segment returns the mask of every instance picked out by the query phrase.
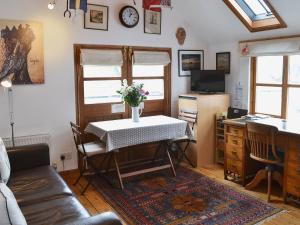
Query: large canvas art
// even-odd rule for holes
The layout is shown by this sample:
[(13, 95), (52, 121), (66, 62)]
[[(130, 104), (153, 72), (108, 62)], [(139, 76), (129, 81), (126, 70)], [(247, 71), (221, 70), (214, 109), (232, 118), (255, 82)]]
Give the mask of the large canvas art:
[(13, 84), (39, 84), (44, 83), (44, 66), (43, 43), (43, 28), (41, 23), (28, 21), (4, 20), (0, 20), (0, 79), (3, 79), (7, 77), (11, 78)]

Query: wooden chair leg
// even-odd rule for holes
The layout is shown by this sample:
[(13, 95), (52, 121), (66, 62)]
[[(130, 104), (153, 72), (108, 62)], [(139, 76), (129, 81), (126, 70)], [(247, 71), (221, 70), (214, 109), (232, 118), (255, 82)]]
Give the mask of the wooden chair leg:
[(117, 159), (116, 153), (114, 151), (113, 156), (116, 169), (119, 182), (121, 188), (123, 191), (124, 188), (121, 175), (120, 172)]
[(283, 176), (278, 171), (274, 171), (272, 176), (273, 180), (277, 181), (280, 185), (282, 188), (283, 184)]
[(262, 180), (267, 179), (267, 171), (264, 169), (260, 170), (259, 170), (256, 175), (254, 179), (248, 184), (244, 187), (248, 190), (250, 190), (258, 186), (258, 185)]
[(73, 185), (76, 186), (80, 180), (84, 173), (86, 168), (85, 167), (85, 158), (83, 158), (82, 161), (82, 169), (80, 170), (80, 174), (78, 178), (76, 180)]
[(270, 198), (272, 185), (272, 172), (270, 169), (268, 172), (268, 192), (267, 193), (268, 197), (267, 201), (270, 202)]

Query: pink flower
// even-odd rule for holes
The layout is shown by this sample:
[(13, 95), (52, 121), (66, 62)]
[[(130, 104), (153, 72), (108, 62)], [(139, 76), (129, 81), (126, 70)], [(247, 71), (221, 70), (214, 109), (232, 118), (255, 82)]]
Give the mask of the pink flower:
[(146, 90), (145, 95), (149, 95), (149, 91), (147, 91)]
[(141, 95), (144, 95), (145, 93), (146, 92), (142, 89), (140, 89), (139, 92)]

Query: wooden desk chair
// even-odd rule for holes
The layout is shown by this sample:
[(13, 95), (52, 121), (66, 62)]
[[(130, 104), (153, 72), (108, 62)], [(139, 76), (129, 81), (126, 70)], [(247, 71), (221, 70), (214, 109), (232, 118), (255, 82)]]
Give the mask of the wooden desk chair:
[[(98, 142), (83, 143), (83, 139), (84, 135), (80, 132), (80, 127), (72, 122), (70, 122), (73, 135), (75, 144), (78, 152), (82, 156), (82, 160), (83, 164), (81, 169), (80, 167), (80, 174), (76, 181), (75, 181), (74, 185), (78, 185), (77, 184), (82, 176), (86, 176), (91, 175), (98, 174), (98, 170), (96, 168), (93, 163), (93, 159), (101, 154), (107, 153), (106, 152), (106, 146), (102, 143), (100, 141)], [(87, 189), (91, 183), (91, 179), (88, 179), (88, 183), (84, 188), (81, 194), (84, 194)], [(104, 158), (103, 162), (107, 159), (105, 158)], [(88, 171), (92, 170), (92, 172)]]
[[(196, 143), (196, 139), (195, 141), (194, 137), (190, 137), (187, 135), (185, 135), (185, 136), (171, 140), (170, 145), (170, 149), (172, 150), (174, 146), (177, 151), (177, 164), (181, 164), (179, 163), (185, 158), (191, 166), (195, 168), (195, 166), (188, 157), (186, 153), (186, 152), (189, 148), (191, 143)], [(194, 128), (197, 121), (197, 113), (180, 111), (182, 112), (179, 113), (178, 119), (186, 121), (189, 125), (192, 131), (194, 131)], [(181, 145), (182, 144), (183, 144), (186, 143), (186, 144), (183, 149)], [(180, 158), (179, 153), (181, 153), (181, 157)]]
[(248, 146), (250, 150), (250, 157), (253, 159), (266, 164), (266, 168), (258, 171), (254, 179), (247, 185), (246, 184), (246, 189), (251, 189), (257, 186), (262, 180), (267, 179), (268, 181), (268, 203), (270, 200), (272, 179), (276, 180), (282, 187), (283, 177), (279, 172), (274, 170), (275, 165), (279, 165), (282, 163), (282, 159), (280, 158), (276, 149), (275, 140), (278, 130), (276, 127), (258, 124), (251, 122), (246, 124), (247, 132)]

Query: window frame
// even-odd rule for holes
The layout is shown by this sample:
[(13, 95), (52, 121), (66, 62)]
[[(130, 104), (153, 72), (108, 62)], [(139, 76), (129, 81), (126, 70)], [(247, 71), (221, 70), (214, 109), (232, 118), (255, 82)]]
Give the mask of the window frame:
[(285, 119), (287, 119), (288, 111), (287, 113), (288, 107), (288, 101), (289, 97), (288, 94), (289, 88), (300, 88), (300, 84), (289, 84), (289, 56), (285, 55), (283, 55), (283, 77), (282, 84), (278, 84), (258, 83), (256, 82), (257, 78), (257, 57), (252, 57), (251, 60), (251, 64), (250, 69), (251, 77), (250, 98), (250, 113), (253, 114), (258, 114), (256, 113), (263, 114), (261, 113), (256, 111), (256, 90), (257, 86), (264, 87), (278, 87), (282, 88), (282, 95), (281, 110), (281, 114), (280, 116), (269, 114), (265, 114), (275, 117)]
[[(238, 18), (246, 27), (250, 32), (256, 32), (270, 30), (284, 28), (288, 27), (287, 26), (287, 25), (274, 8), (270, 3), (268, 0), (264, 0), (265, 4), (268, 6), (271, 11), (273, 15), (272, 17), (262, 18), (260, 16), (256, 17), (253, 18), (249, 12), (249, 10), (252, 11), (250, 7), (242, 0), (223, 0), (223, 1), (229, 8)], [(240, 6), (242, 5), (246, 5), (244, 7)], [(248, 10), (244, 10), (247, 9), (248, 7)], [(255, 14), (253, 11), (252, 13)]]
[[(128, 85), (132, 84), (133, 79), (136, 80), (164, 79), (164, 99), (154, 100), (147, 100), (143, 114), (145, 115), (162, 114), (170, 116), (171, 114), (171, 75), (172, 53), (172, 48), (160, 48), (146, 47), (128, 46), (106, 45), (96, 45), (74, 44), (75, 89), (76, 113), (76, 121), (81, 127), (85, 127), (89, 122), (101, 120), (103, 118), (107, 119), (130, 118), (130, 111), (128, 106), (126, 105), (124, 113), (110, 115), (111, 105), (119, 103), (115, 102), (111, 102), (94, 104), (85, 104), (84, 99), (84, 81), (111, 80), (120, 80), (127, 79)], [(88, 77), (84, 78), (83, 69), (80, 60), (81, 49), (110, 50), (121, 50), (123, 54), (123, 63), (121, 77)], [(164, 67), (164, 76), (154, 77), (132, 77), (132, 57), (134, 51), (159, 51), (168, 52), (171, 60), (171, 63)], [(100, 116), (98, 112), (99, 110), (106, 114), (105, 116)]]

